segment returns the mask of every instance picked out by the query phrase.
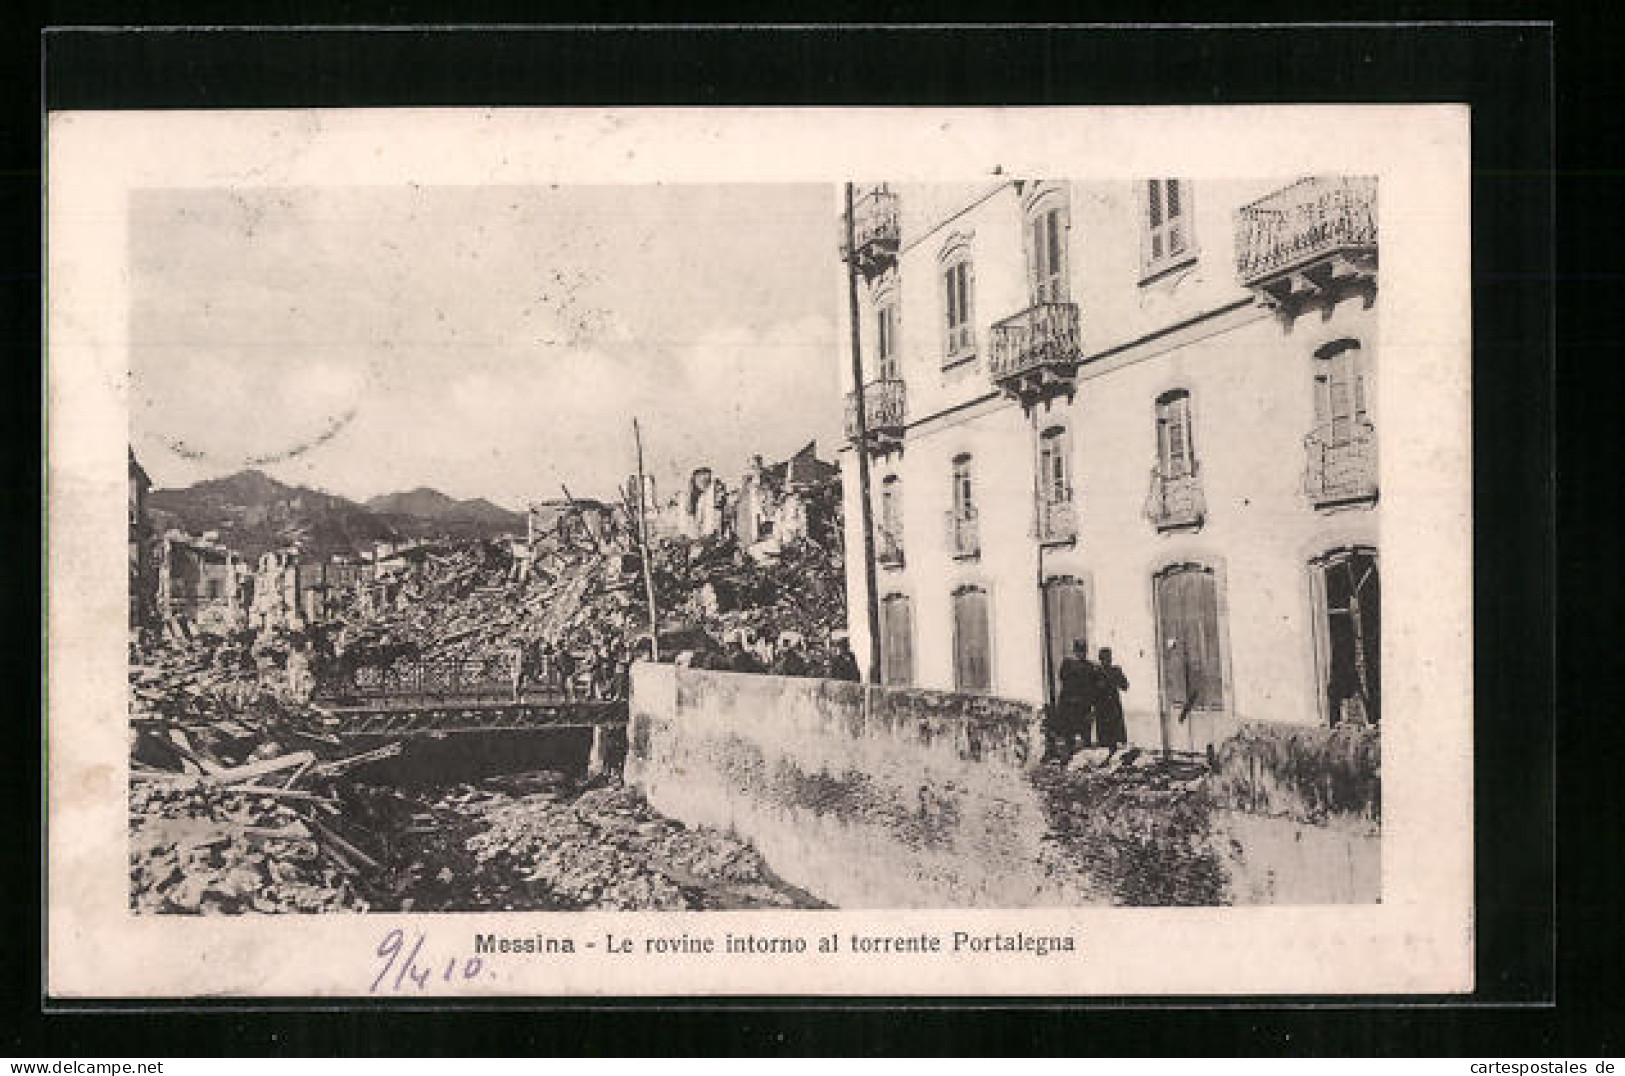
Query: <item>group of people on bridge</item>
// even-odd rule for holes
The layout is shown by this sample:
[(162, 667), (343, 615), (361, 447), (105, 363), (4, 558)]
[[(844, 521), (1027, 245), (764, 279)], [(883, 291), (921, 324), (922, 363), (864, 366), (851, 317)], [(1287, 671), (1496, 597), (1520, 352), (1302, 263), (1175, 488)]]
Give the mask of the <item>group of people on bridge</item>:
[(562, 696), (568, 701), (587, 700), (620, 700), (627, 698), (630, 675), (630, 659), (624, 647), (608, 641), (592, 642), (578, 653), (573, 647), (541, 638), (521, 639), (513, 649), (513, 701), (520, 702), (527, 687)]

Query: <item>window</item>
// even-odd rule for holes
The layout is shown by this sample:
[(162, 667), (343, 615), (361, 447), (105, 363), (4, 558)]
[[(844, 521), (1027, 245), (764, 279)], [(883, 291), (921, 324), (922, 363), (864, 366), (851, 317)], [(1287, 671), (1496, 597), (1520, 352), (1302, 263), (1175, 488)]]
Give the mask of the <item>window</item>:
[(1069, 460), (1070, 450), (1070, 435), (1063, 425), (1046, 429), (1040, 436), (1039, 467), (1040, 497), (1048, 504), (1071, 502), (1072, 497)]
[(877, 306), (877, 360), (880, 379), (886, 380), (897, 379), (897, 338), (898, 322), (897, 307), (894, 300), (888, 298)]
[(1029, 220), (1028, 249), (1034, 304), (1068, 301), (1069, 292), (1067, 277), (1067, 212), (1064, 206), (1051, 203), (1032, 214)]
[(1380, 580), (1376, 550), (1368, 548), (1335, 550), (1314, 562), (1312, 568), (1318, 616), (1317, 643), (1324, 711), (1328, 723), (1334, 725), (1349, 721), (1381, 722)]
[(1195, 253), (1190, 220), (1189, 182), (1176, 179), (1151, 179), (1146, 183), (1146, 213), (1143, 254), (1143, 269), (1147, 275), (1182, 263)]
[(904, 594), (890, 594), (883, 599), (881, 607), (882, 663), (882, 682), (887, 685), (907, 686), (913, 683), (912, 654), (912, 621), (911, 600)]
[(1349, 444), (1362, 427), (1368, 426), (1366, 375), (1364, 356), (1358, 341), (1342, 340), (1323, 348), (1317, 353), (1314, 365), (1314, 402), (1316, 428), (1329, 446), (1341, 446)]
[(987, 593), (981, 586), (960, 587), (953, 595), (954, 673), (956, 690), (971, 692), (988, 692), (992, 688)]
[(1221, 657), (1216, 582), (1212, 568), (1197, 564), (1181, 564), (1168, 568), (1154, 579), (1164, 718), (1182, 724), (1193, 711), (1223, 711), (1226, 697)]
[(973, 310), (974, 272), (970, 257), (967, 237), (956, 233), (950, 240), (941, 257), (942, 269), (941, 273), (944, 319), (944, 356), (946, 362), (954, 362), (971, 357), (975, 350)]
[(952, 477), (952, 506), (948, 518), (950, 551), (955, 557), (966, 558), (979, 556), (980, 550), (971, 456), (962, 454), (954, 459)]
[(973, 518), (975, 514), (974, 491), (972, 477), (972, 458), (968, 455), (960, 455), (953, 460), (953, 485), (952, 494), (954, 515), (961, 519)]
[(1192, 436), (1189, 392), (1181, 389), (1168, 392), (1158, 398), (1156, 405), (1157, 445), (1159, 473), (1163, 479), (1178, 479), (1195, 474), (1195, 459)]
[(881, 510), (879, 558), (883, 561), (901, 561), (903, 547), (902, 496), (901, 479), (897, 474), (885, 476), (881, 485)]

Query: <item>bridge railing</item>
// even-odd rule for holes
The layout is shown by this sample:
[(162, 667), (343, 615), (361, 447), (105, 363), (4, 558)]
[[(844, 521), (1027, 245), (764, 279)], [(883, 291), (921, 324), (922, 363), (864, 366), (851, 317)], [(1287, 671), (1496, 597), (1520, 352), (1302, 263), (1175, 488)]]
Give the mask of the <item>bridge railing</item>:
[(346, 664), (342, 660), (333, 668), (317, 675), (313, 696), (320, 701), (349, 701), (364, 702), (406, 700), (506, 701), (513, 697), (513, 660), (510, 655), (461, 659), (401, 660), (389, 663)]

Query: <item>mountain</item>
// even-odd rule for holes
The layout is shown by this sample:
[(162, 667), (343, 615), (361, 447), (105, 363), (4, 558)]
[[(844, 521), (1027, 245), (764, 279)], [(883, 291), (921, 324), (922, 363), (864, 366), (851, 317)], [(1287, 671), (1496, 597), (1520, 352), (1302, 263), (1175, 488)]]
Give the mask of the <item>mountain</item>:
[(489, 537), (523, 534), (527, 528), (524, 514), (507, 510), (483, 498), (456, 500), (434, 489), (420, 487), (415, 489), (372, 498), (367, 503), (368, 509), (401, 533), (413, 537), (449, 536), (454, 537)]
[(148, 496), (148, 505), (160, 530), (175, 526), (193, 535), (216, 530), (225, 544), (249, 558), (257, 558), (261, 553), (294, 545), (320, 555), (358, 552), (380, 541), (397, 540), (401, 535), (389, 522), (351, 500), (308, 487), (287, 485), (255, 469), (220, 478), (205, 480), (184, 488), (151, 490)]

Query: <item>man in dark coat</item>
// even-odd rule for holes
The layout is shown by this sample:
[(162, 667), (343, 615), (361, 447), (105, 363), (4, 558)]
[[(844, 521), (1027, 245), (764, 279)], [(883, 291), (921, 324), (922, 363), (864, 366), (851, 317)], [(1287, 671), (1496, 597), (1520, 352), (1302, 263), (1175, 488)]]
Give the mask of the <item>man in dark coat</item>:
[(830, 662), (830, 678), (851, 682), (858, 682), (862, 679), (859, 667), (847, 641), (843, 638), (836, 643), (835, 650)]
[(1097, 680), (1094, 699), (1095, 727), (1098, 743), (1114, 750), (1126, 743), (1126, 726), (1120, 692), (1128, 690), (1129, 684), (1123, 671), (1113, 663), (1113, 655), (1110, 648), (1101, 648), (1098, 653), (1098, 663), (1095, 668)]
[(1060, 689), (1054, 712), (1054, 731), (1057, 747), (1064, 759), (1070, 757), (1080, 744), (1087, 747), (1092, 742), (1092, 726), (1098, 675), (1093, 665), (1087, 660), (1085, 643), (1081, 638), (1073, 641), (1072, 653), (1063, 659), (1058, 674)]

